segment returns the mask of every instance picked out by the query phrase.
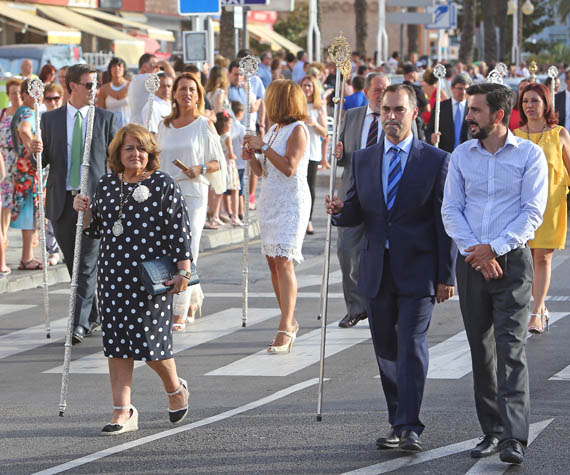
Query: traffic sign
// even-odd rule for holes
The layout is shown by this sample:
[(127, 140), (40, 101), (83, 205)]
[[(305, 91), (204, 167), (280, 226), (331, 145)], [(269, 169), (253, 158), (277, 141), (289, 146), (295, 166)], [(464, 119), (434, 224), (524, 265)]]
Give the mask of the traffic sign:
[(386, 23), (391, 24), (426, 24), (431, 23), (435, 20), (431, 13), (402, 12), (386, 12)]
[(184, 15), (219, 15), (221, 10), (220, 9), (220, 0), (202, 0), (198, 1), (194, 0), (178, 0), (178, 8), (179, 14)]
[(452, 29), (457, 27), (457, 4), (453, 3), (447, 4), (440, 4), (433, 8), (433, 22), (425, 26), (428, 29), (443, 29), (447, 30)]

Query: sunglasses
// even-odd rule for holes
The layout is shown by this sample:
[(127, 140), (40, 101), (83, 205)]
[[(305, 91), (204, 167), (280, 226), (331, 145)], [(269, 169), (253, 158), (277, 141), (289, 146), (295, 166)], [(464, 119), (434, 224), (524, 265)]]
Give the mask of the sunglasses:
[(61, 99), (61, 96), (54, 96), (50, 97), (45, 97), (44, 100), (47, 101), (51, 101), (56, 102)]
[(97, 88), (99, 87), (99, 84), (96, 82), (89, 82), (85, 83), (77, 83), (85, 87), (86, 89), (91, 90), (95, 84), (96, 89)]

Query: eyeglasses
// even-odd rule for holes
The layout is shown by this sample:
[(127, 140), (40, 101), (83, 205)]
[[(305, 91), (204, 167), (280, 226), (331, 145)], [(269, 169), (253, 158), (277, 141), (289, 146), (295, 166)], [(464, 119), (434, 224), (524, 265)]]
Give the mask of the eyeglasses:
[(53, 96), (49, 97), (45, 97), (44, 100), (47, 101), (51, 101), (56, 102), (61, 99), (61, 96)]
[(86, 89), (91, 90), (95, 84), (96, 89), (97, 88), (99, 88), (99, 84), (96, 82), (89, 82), (85, 83), (77, 83), (85, 87)]

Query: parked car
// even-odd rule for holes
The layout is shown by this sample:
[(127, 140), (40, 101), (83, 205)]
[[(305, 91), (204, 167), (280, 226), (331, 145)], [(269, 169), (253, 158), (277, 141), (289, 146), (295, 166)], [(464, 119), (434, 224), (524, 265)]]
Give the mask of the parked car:
[(34, 72), (38, 74), (42, 66), (49, 63), (58, 69), (64, 66), (83, 62), (81, 46), (75, 45), (55, 45), (33, 44), (20, 44), (18, 45), (10, 45), (0, 46), (0, 74), (7, 75), (18, 75), (20, 72), (20, 67), (23, 60), (28, 59), (32, 61), (34, 68)]

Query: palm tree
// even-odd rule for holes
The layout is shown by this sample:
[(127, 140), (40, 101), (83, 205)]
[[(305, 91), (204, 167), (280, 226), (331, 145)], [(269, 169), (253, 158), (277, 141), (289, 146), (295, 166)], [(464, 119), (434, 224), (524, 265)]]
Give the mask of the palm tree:
[(567, 0), (553, 0), (553, 2), (557, 10), (558, 14), (558, 15), (563, 22), (566, 21), (567, 18), (570, 14), (570, 2)]
[(473, 58), (473, 39), (475, 27), (476, 0), (464, 0), (463, 5), (463, 20), (459, 53), (459, 61), (466, 63), (471, 63)]
[[(408, 58), (413, 52), (417, 53), (419, 49), (418, 41), (419, 31), (418, 25), (412, 24), (407, 25), (408, 49)], [(408, 7), (407, 12), (417, 12), (417, 7)]]
[(222, 7), (220, 22), (219, 47), (220, 54), (227, 58), (235, 58), (234, 39), (234, 24), (233, 11), (229, 11), (226, 7)]
[(366, 54), (366, 41), (368, 36), (367, 13), (367, 0), (355, 0), (354, 4), (355, 20), (356, 44), (356, 49), (361, 55)]
[(482, 5), (484, 17), (484, 28), (485, 60), (489, 65), (497, 62), (498, 55), (497, 54), (497, 41), (495, 25), (495, 19), (497, 15), (497, 2), (494, 0), (483, 0)]

